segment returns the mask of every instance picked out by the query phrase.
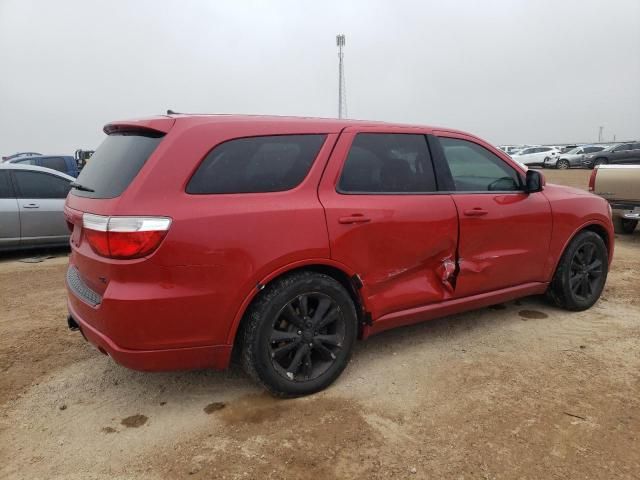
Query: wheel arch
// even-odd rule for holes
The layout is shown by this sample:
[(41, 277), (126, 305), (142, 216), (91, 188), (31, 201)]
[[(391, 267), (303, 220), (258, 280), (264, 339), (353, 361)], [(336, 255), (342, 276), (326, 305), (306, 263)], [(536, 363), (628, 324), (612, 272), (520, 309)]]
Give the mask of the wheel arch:
[(234, 355), (237, 354), (239, 337), (238, 333), (248, 310), (259, 297), (262, 290), (266, 287), (284, 276), (301, 271), (310, 271), (324, 274), (333, 278), (345, 288), (353, 300), (361, 328), (366, 319), (366, 306), (358, 284), (360, 280), (356, 273), (344, 265), (329, 259), (314, 259), (306, 261), (296, 262), (279, 268), (258, 282), (257, 287), (252, 290), (242, 303), (235, 316), (227, 336), (227, 345), (233, 345)]
[(590, 231), (595, 233), (601, 237), (607, 249), (609, 265), (610, 264), (613, 256), (614, 237), (612, 232), (602, 223), (596, 220), (592, 220), (584, 223), (577, 228), (568, 238), (561, 249), (559, 254), (555, 260), (553, 268), (551, 272), (551, 279), (555, 274), (559, 263), (566, 250), (575, 237), (583, 231)]

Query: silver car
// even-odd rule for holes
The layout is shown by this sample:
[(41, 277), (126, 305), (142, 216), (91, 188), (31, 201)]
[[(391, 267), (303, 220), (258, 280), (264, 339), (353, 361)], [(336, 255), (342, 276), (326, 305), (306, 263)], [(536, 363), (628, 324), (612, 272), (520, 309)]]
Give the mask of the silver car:
[(0, 165), (0, 250), (6, 250), (45, 246), (68, 245), (70, 233), (63, 214), (65, 199), (71, 187), (70, 183), (76, 179), (58, 171), (42, 167), (5, 163)]
[(586, 155), (589, 154), (601, 151), (605, 148), (605, 146), (593, 145), (582, 145), (561, 154), (554, 158), (545, 159), (544, 167), (548, 168), (567, 169), (573, 167), (583, 167), (583, 163)]

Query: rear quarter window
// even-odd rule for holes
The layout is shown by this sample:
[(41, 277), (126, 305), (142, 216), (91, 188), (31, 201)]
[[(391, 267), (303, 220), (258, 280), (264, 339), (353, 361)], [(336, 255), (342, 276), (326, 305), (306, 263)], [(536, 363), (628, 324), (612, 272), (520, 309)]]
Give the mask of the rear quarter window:
[(121, 195), (130, 184), (162, 140), (162, 135), (144, 135), (139, 133), (110, 134), (98, 148), (84, 167), (77, 179), (77, 183), (94, 191), (87, 191), (76, 189), (71, 190), (73, 195), (97, 199), (115, 198)]
[(220, 194), (272, 192), (289, 190), (300, 184), (309, 171), (327, 135), (288, 135), (242, 138), (228, 141), (217, 146), (206, 156), (187, 185), (186, 192), (190, 194)]

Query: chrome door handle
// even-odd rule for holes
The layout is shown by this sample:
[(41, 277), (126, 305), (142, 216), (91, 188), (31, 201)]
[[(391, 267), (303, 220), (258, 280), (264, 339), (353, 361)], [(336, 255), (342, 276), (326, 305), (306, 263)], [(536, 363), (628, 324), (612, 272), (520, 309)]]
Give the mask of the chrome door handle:
[(25, 204), (24, 203), (23, 208), (32, 209), (39, 208), (39, 204), (33, 203), (28, 203), (30, 204)]

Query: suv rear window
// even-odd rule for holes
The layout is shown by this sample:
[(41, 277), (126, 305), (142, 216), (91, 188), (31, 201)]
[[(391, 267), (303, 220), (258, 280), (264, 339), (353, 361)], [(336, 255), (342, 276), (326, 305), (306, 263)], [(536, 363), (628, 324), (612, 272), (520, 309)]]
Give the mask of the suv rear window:
[(231, 140), (217, 146), (207, 155), (187, 185), (186, 192), (190, 194), (219, 194), (273, 192), (292, 189), (304, 179), (324, 142), (326, 135), (290, 135), (254, 137)]
[(137, 132), (109, 135), (98, 148), (82, 170), (75, 182), (94, 191), (87, 191), (76, 189), (71, 190), (72, 194), (78, 196), (99, 199), (114, 198), (120, 196), (129, 185), (161, 141), (163, 136), (155, 135), (148, 135)]
[(52, 169), (62, 172), (67, 173), (67, 167), (65, 159), (60, 157), (49, 157), (47, 158), (42, 158), (40, 161), (41, 166)]

